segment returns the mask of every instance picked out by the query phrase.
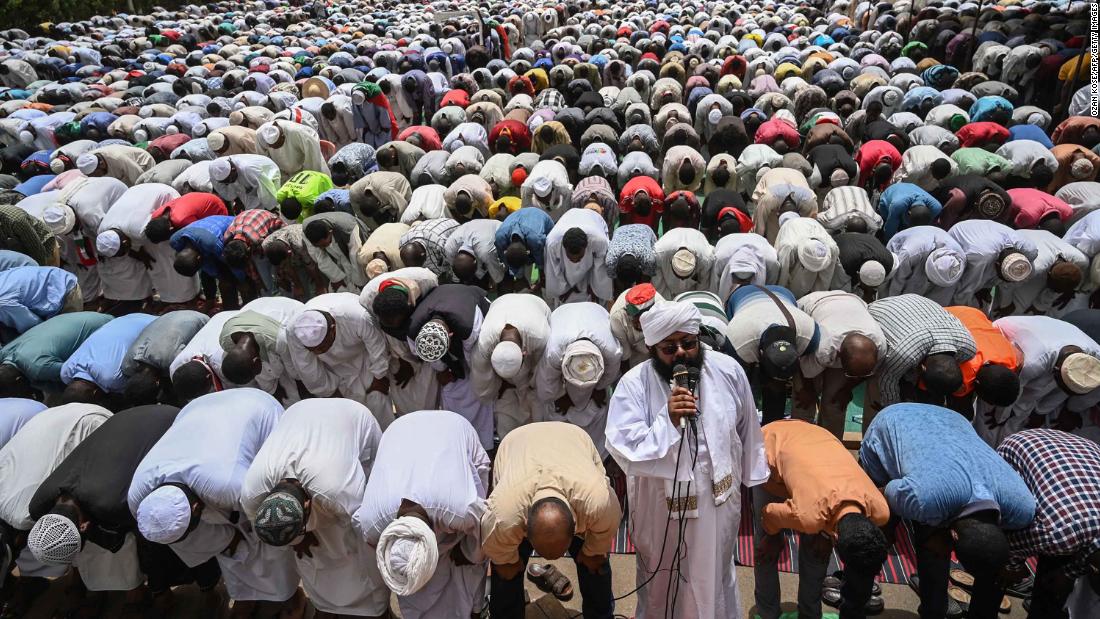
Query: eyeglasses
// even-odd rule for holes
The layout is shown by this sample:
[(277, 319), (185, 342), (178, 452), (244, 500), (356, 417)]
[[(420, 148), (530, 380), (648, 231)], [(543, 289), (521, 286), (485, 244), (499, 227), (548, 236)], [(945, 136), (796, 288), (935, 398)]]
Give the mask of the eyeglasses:
[(671, 356), (676, 354), (677, 350), (682, 350), (685, 352), (690, 352), (696, 349), (699, 344), (699, 340), (696, 338), (684, 338), (684, 339), (674, 342), (657, 346), (657, 351), (665, 355)]

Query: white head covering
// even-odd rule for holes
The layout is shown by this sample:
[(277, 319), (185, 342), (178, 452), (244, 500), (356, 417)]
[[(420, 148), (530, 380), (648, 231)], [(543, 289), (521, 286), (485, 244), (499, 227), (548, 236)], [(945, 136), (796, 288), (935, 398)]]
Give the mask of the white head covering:
[(211, 179), (217, 182), (223, 182), (229, 177), (232, 168), (230, 158), (224, 157), (212, 160), (207, 168)]
[(828, 246), (819, 239), (807, 239), (799, 244), (797, 255), (799, 263), (812, 272), (820, 272), (826, 268), (830, 254)]
[(186, 532), (191, 520), (191, 507), (186, 495), (178, 486), (163, 485), (157, 488), (140, 502), (137, 510), (136, 517), (139, 531), (145, 539), (158, 544), (170, 544), (182, 538)]
[(491, 355), (491, 364), (495, 372), (503, 379), (508, 380), (516, 376), (522, 367), (523, 355), (521, 347), (514, 342), (508, 341), (500, 341), (493, 349)]
[(878, 261), (871, 260), (864, 263), (860, 268), (858, 273), (860, 281), (864, 284), (871, 287), (876, 287), (880, 285), (884, 282), (886, 275), (886, 271), (884, 265)]
[(95, 154), (89, 153), (84, 153), (77, 158), (75, 163), (77, 168), (85, 175), (90, 175), (96, 170), (99, 164), (99, 159)]
[(437, 361), (445, 355), (450, 345), (450, 335), (446, 327), (439, 320), (432, 320), (423, 325), (415, 339), (416, 353), (419, 358), (425, 361), (432, 362)]
[(1083, 180), (1090, 178), (1094, 172), (1094, 167), (1092, 163), (1089, 159), (1083, 157), (1073, 162), (1070, 167), (1070, 174), (1074, 179)]
[(1060, 374), (1063, 382), (1069, 390), (1075, 394), (1081, 395), (1086, 394), (1100, 387), (1100, 359), (1086, 353), (1074, 353), (1067, 356), (1061, 366)]
[(932, 284), (942, 287), (952, 286), (958, 282), (964, 270), (965, 265), (962, 256), (950, 249), (944, 248), (938, 248), (931, 252), (925, 260), (925, 274)]
[(673, 271), (677, 276), (684, 278), (691, 276), (695, 272), (696, 266), (696, 257), (694, 253), (685, 248), (681, 248), (673, 254), (671, 262)]
[(296, 338), (305, 346), (310, 348), (320, 345), (327, 335), (329, 328), (328, 321), (320, 311), (308, 309), (299, 313), (293, 320), (291, 328)]
[(82, 541), (78, 527), (69, 518), (56, 514), (49, 513), (45, 515), (36, 522), (28, 535), (27, 546), (36, 560), (45, 565), (58, 566), (70, 565), (81, 549)]
[(849, 182), (850, 178), (847, 172), (841, 168), (837, 168), (830, 174), (830, 186), (835, 188), (846, 185)]
[(261, 125), (257, 130), (257, 138), (267, 145), (269, 146), (278, 141), (281, 131), (280, 127), (274, 123)]
[(674, 301), (666, 301), (655, 304), (652, 308), (641, 315), (640, 321), (646, 346), (653, 346), (673, 334), (679, 332), (698, 335), (701, 323), (701, 314), (695, 305), (691, 303)]
[(383, 260), (379, 258), (374, 258), (367, 263), (365, 269), (368, 279), (372, 279), (388, 271), (388, 264)]
[(539, 176), (531, 179), (532, 187), (535, 193), (539, 196), (544, 198), (549, 196), (551, 194), (553, 187), (552, 179), (547, 176)]
[(594, 386), (603, 375), (605, 369), (602, 352), (592, 341), (585, 339), (579, 339), (569, 344), (564, 351), (561, 368), (564, 379), (570, 384), (576, 387), (583, 387)]
[(43, 223), (56, 235), (61, 235), (66, 234), (72, 231), (76, 224), (76, 215), (72, 208), (65, 204), (60, 203), (56, 203), (45, 208), (42, 215)]
[(798, 218), (801, 216), (796, 212), (790, 211), (786, 211), (779, 215), (778, 219), (778, 223), (781, 228), (785, 223)]
[(1032, 264), (1023, 254), (1015, 252), (1006, 256), (1002, 262), (1000, 269), (1001, 277), (1008, 282), (1020, 282), (1028, 278), (1032, 272)]
[(439, 558), (439, 553), (436, 535), (424, 521), (417, 517), (406, 516), (395, 519), (383, 531), (379, 539), (376, 556), (378, 568), (388, 588), (399, 596), (408, 596), (422, 589), (432, 577), (436, 569)]
[(218, 152), (226, 144), (227, 140), (224, 133), (218, 132), (213, 132), (207, 139), (207, 144), (213, 151)]
[(108, 230), (99, 234), (96, 239), (96, 251), (98, 255), (108, 257), (115, 257), (118, 253), (121, 247), (121, 238), (118, 232), (114, 230)]

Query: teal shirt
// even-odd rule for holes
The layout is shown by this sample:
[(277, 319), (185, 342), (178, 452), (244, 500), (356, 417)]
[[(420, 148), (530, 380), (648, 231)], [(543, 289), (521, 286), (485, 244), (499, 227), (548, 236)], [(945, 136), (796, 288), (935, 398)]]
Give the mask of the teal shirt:
[(112, 320), (112, 316), (95, 312), (75, 312), (55, 316), (28, 330), (0, 350), (0, 363), (14, 366), (22, 372), (34, 388), (46, 392), (57, 392), (65, 387), (61, 380), (61, 368), (74, 351), (94, 332)]

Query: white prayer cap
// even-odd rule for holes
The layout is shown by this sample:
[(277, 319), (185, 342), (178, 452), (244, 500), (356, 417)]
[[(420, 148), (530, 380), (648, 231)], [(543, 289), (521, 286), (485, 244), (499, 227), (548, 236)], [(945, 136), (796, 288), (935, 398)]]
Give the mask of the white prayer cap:
[(377, 565), (387, 587), (398, 596), (408, 596), (422, 589), (429, 581), (434, 574), (439, 558), (439, 551), (435, 533), (421, 518), (403, 516), (394, 520), (384, 529), (379, 538), (376, 555)]
[(212, 160), (208, 167), (209, 174), (212, 180), (219, 182), (223, 182), (229, 177), (232, 168), (230, 159), (227, 157), (223, 157)]
[(491, 364), (495, 372), (503, 379), (509, 380), (515, 377), (519, 372), (522, 366), (523, 358), (522, 348), (514, 342), (508, 341), (500, 341), (493, 349), (491, 355)]
[(329, 329), (329, 325), (325, 316), (318, 310), (308, 309), (299, 313), (293, 320), (291, 327), (293, 334), (302, 344), (308, 348), (319, 346), (324, 341)]
[(388, 271), (388, 263), (380, 258), (374, 258), (367, 263), (365, 270), (368, 279), (372, 279)]
[(1091, 161), (1086, 158), (1082, 157), (1071, 163), (1070, 174), (1073, 179), (1080, 180), (1085, 180), (1091, 178), (1094, 172), (1094, 167)]
[(220, 132), (213, 132), (207, 139), (207, 144), (213, 151), (218, 152), (228, 143), (224, 133)]
[(60, 203), (56, 203), (45, 208), (42, 215), (42, 219), (46, 226), (56, 235), (61, 235), (66, 234), (72, 231), (76, 224), (76, 215), (72, 208), (65, 204)]
[(570, 384), (577, 387), (585, 387), (594, 386), (603, 375), (605, 369), (602, 352), (592, 341), (585, 339), (578, 339), (568, 345), (564, 351), (561, 368), (564, 379)]
[(812, 272), (819, 272), (825, 269), (828, 264), (828, 259), (830, 255), (829, 249), (823, 241), (811, 238), (800, 243), (797, 252), (798, 260), (804, 267)]
[(96, 239), (96, 251), (98, 255), (106, 257), (115, 257), (118, 253), (121, 247), (121, 238), (118, 232), (114, 230), (108, 230), (99, 234)]
[(161, 544), (171, 544), (181, 539), (187, 531), (192, 516), (190, 502), (182, 489), (173, 485), (162, 485), (143, 499), (138, 506), (136, 517), (139, 531), (143, 537), (151, 542)]
[(270, 146), (277, 142), (281, 133), (279, 126), (273, 123), (269, 123), (261, 126), (257, 131), (257, 137), (266, 145)]
[(85, 175), (90, 175), (99, 167), (99, 159), (95, 154), (89, 153), (84, 153), (77, 158), (75, 163), (77, 168)]
[(673, 271), (676, 275), (682, 278), (688, 277), (694, 273), (696, 268), (696, 257), (694, 253), (684, 247), (673, 254), (671, 262)]
[(65, 171), (66, 164), (65, 161), (59, 158), (55, 158), (50, 161), (50, 165), (51, 171), (55, 174), (60, 174)]
[(1060, 373), (1062, 381), (1071, 392), (1078, 395), (1086, 394), (1100, 387), (1100, 359), (1086, 353), (1079, 352), (1068, 355), (1061, 365)]
[(651, 309), (641, 315), (640, 320), (646, 346), (653, 346), (673, 334), (679, 332), (698, 335), (701, 323), (701, 314), (695, 305), (691, 303), (674, 301), (665, 301), (654, 305)]
[(884, 282), (886, 275), (886, 271), (884, 265), (878, 261), (872, 260), (864, 263), (860, 268), (858, 273), (860, 281), (865, 285), (871, 287), (876, 287), (880, 285)]
[(952, 286), (958, 282), (964, 270), (963, 257), (953, 250), (945, 248), (938, 248), (929, 254), (925, 262), (925, 274), (932, 284), (942, 287)]
[(778, 219), (778, 223), (781, 228), (785, 223), (795, 219), (800, 217), (799, 213), (791, 211), (786, 211), (779, 215)]
[(537, 195), (544, 198), (548, 197), (551, 193), (553, 186), (552, 180), (547, 176), (540, 176), (531, 179), (532, 188)]
[(1003, 259), (1000, 268), (1001, 277), (1008, 282), (1020, 282), (1028, 278), (1032, 272), (1032, 265), (1025, 255), (1018, 252), (1012, 252)]
[(847, 172), (841, 168), (837, 168), (830, 174), (830, 186), (835, 188), (846, 185), (849, 182), (850, 178)]
[(82, 544), (82, 539), (78, 527), (68, 518), (58, 514), (48, 513), (36, 522), (28, 535), (27, 546), (34, 558), (43, 564), (53, 566), (62, 566), (69, 565), (80, 551)]

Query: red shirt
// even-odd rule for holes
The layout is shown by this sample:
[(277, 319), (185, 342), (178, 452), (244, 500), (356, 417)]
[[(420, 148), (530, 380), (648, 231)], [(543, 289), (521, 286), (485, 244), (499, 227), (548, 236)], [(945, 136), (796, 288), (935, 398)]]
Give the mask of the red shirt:
[(173, 231), (178, 230), (194, 222), (207, 217), (217, 215), (229, 215), (224, 203), (218, 196), (208, 193), (197, 192), (184, 195), (167, 203), (152, 213), (152, 218), (161, 217), (167, 210)]

